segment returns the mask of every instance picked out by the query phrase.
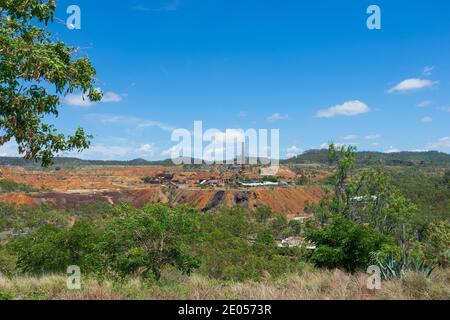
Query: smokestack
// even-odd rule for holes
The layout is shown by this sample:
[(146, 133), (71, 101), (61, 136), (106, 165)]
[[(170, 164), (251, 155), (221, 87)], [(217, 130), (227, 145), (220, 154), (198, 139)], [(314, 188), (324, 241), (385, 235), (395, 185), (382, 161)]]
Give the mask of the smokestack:
[(246, 163), (245, 158), (245, 142), (242, 142), (241, 158), (241, 164), (243, 167)]

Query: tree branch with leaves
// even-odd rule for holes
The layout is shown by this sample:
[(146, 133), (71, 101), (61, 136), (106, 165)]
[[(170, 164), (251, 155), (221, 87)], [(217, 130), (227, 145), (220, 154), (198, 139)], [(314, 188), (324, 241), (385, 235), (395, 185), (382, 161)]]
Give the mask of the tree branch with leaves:
[(89, 147), (91, 136), (85, 134), (83, 128), (78, 128), (73, 135), (66, 136), (58, 131), (53, 125), (45, 123), (44, 118), (49, 115), (57, 117), (61, 98), (70, 93), (79, 91), (91, 101), (98, 101), (102, 99), (102, 93), (94, 88), (96, 71), (89, 60), (83, 57), (76, 57), (76, 50), (62, 42), (54, 40), (48, 29), (49, 24), (53, 22), (56, 5), (55, 0), (0, 0), (0, 146), (14, 139), (18, 145), (18, 152), (23, 155), (25, 159), (40, 161), (44, 167), (52, 164), (53, 157), (60, 152), (75, 150), (80, 151)]

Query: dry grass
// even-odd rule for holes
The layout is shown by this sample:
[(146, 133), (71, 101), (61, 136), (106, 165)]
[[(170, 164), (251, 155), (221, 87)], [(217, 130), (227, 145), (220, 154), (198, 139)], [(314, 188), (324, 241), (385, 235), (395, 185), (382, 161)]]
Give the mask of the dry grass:
[(321, 270), (306, 270), (302, 273), (290, 275), (274, 281), (268, 275), (260, 282), (249, 281), (245, 282), (222, 282), (206, 278), (196, 274), (187, 277), (172, 271), (166, 272), (162, 280), (158, 283), (146, 283), (136, 279), (121, 283), (109, 281), (100, 282), (90, 279), (83, 279), (82, 290), (78, 291), (66, 290), (66, 278), (62, 276), (47, 276), (39, 278), (17, 277), (9, 279), (0, 276), (0, 299), (7, 299), (94, 300), (105, 300), (140, 299), (144, 300), (173, 299), (203, 300), (210, 299), (231, 299), (296, 300), (349, 300), (388, 299), (399, 300), (422, 299), (450, 299), (450, 270), (437, 270), (429, 280), (422, 275), (411, 273), (401, 279), (383, 282), (382, 289), (375, 292), (369, 291), (366, 287), (367, 276), (363, 274), (351, 275), (338, 270), (333, 271)]

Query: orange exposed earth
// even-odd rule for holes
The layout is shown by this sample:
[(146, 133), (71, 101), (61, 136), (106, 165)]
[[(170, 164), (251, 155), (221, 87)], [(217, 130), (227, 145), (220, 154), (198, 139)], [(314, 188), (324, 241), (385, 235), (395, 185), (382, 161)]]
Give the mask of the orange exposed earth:
[[(186, 204), (205, 211), (221, 206), (231, 206), (238, 205), (249, 208), (253, 208), (264, 205), (288, 216), (304, 216), (305, 203), (317, 203), (322, 195), (319, 187), (299, 187), (293, 186), (268, 188), (264, 187), (248, 188), (219, 187), (201, 188), (193, 186), (195, 181), (228, 177), (230, 173), (204, 172), (182, 172), (179, 167), (148, 167), (89, 167), (70, 170), (34, 171), (18, 167), (0, 167), (0, 178), (10, 180), (28, 185), (36, 189), (42, 189), (42, 192), (22, 193), (0, 193), (0, 201), (10, 204), (40, 205), (46, 203), (61, 208), (74, 204), (104, 201), (113, 204), (128, 202), (136, 206), (142, 206), (148, 203), (169, 203), (173, 205)], [(164, 173), (173, 174), (173, 181), (183, 181), (184, 185), (178, 188), (172, 188), (162, 185), (150, 185), (143, 182), (144, 177), (154, 176)], [(279, 172), (283, 177), (294, 180), (297, 175), (288, 169), (284, 168)]]

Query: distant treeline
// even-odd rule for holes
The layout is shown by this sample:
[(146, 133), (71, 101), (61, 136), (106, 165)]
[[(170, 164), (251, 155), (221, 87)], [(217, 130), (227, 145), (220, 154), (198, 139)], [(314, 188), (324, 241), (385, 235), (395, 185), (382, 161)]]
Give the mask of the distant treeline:
[[(391, 153), (371, 152), (365, 151), (356, 153), (356, 164), (359, 166), (375, 165), (379, 164), (391, 166), (414, 166), (418, 165), (429, 166), (450, 166), (450, 155), (448, 154), (435, 151), (423, 152), (403, 152)], [(296, 157), (281, 161), (282, 164), (329, 164), (328, 151), (324, 149), (325, 150), (310, 150)]]
[[(409, 152), (387, 153), (362, 151), (356, 154), (356, 162), (358, 166), (376, 165), (379, 164), (391, 166), (414, 166), (418, 165), (427, 166), (450, 166), (450, 154), (435, 151), (423, 152)], [(149, 165), (174, 166), (173, 160), (169, 159), (154, 161), (149, 161), (142, 159), (136, 159), (127, 161), (105, 160), (83, 160), (78, 158), (64, 157), (59, 157), (54, 159), (54, 164), (52, 168), (59, 167), (92, 166), (144, 166)], [(324, 149), (322, 150), (310, 150), (305, 152), (301, 155), (281, 161), (281, 164), (321, 164), (325, 165), (329, 164), (328, 151)], [(0, 166), (8, 166), (36, 167), (41, 166), (39, 162), (25, 160), (19, 157), (0, 157)]]
[[(154, 165), (169, 166), (173, 166), (173, 163), (170, 159), (158, 161), (149, 161), (142, 159), (136, 159), (128, 161), (102, 160), (83, 160), (78, 158), (62, 157), (58, 157), (53, 160), (55, 164), (50, 168), (53, 169), (60, 167), (63, 168), (67, 167), (88, 166), (139, 166)], [(10, 166), (33, 167), (39, 167), (42, 165), (38, 162), (26, 160), (22, 158), (16, 157), (0, 157), (0, 166)]]

